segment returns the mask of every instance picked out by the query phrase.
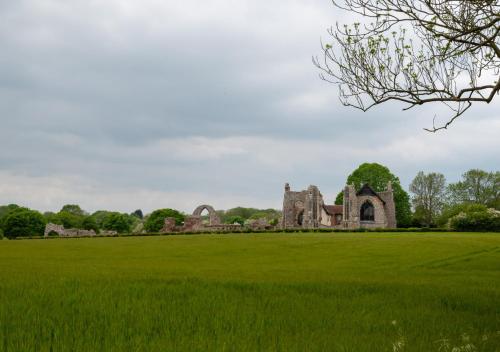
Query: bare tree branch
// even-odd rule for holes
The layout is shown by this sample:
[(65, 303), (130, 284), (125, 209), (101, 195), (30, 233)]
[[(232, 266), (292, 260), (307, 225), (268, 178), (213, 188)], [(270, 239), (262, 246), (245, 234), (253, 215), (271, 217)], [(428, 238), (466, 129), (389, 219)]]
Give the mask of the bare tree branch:
[(407, 104), (404, 110), (430, 103), (443, 103), (451, 109), (452, 115), (445, 124), (426, 129), (432, 133), (446, 128), (471, 107), (472, 103), (490, 103), (500, 91), (500, 0), (342, 0), (332, 0), (333, 4), (342, 9), (361, 15), (368, 22), (332, 27), (328, 31), (331, 37), (330, 43), (322, 44), (323, 53), (322, 58), (314, 57), (313, 62), (320, 70), (320, 79), (339, 85), (339, 96), (342, 104), (366, 111), (374, 106), (390, 101), (397, 101)]

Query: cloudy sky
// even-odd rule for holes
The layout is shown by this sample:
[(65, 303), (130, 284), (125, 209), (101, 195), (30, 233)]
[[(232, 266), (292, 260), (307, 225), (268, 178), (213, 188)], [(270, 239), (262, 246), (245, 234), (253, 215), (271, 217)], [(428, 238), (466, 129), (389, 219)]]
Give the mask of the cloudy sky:
[(181, 1), (167, 0), (0, 0), (0, 204), (16, 203), (42, 210), (57, 210), (65, 203), (77, 203), (89, 211), (106, 209), (130, 212), (138, 208), (148, 211), (168, 206), (190, 212), (197, 204), (208, 203), (219, 209), (241, 206), (281, 208), (283, 184), (290, 181), (292, 188), (300, 189), (317, 184), (328, 201), (332, 201), (349, 173), (363, 162), (378, 162), (388, 166), (399, 178), (406, 189), (417, 171), (438, 171), (454, 182), (469, 168), (500, 170), (500, 102), (474, 108), (444, 133), (432, 134), (422, 131), (431, 125), (436, 108), (430, 106), (403, 113), (399, 104), (385, 105), (364, 113), (341, 106), (337, 96), (337, 88), (320, 80), (310, 58), (320, 53), (320, 38), (327, 39), (326, 28), (337, 21), (353, 22), (353, 18), (332, 7), (330, 0), (185, 0)]

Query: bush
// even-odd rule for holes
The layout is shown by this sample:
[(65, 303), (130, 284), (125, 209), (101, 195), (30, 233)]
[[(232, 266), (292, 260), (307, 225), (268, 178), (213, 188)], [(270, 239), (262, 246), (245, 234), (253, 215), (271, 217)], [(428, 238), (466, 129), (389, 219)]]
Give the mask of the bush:
[(88, 230), (93, 230), (97, 233), (99, 233), (99, 228), (96, 221), (94, 217), (90, 216), (86, 216), (83, 220), (82, 225), (83, 229)]
[(473, 203), (462, 203), (446, 207), (438, 218), (437, 221), (437, 225), (440, 227), (449, 227), (450, 219), (456, 216), (461, 213), (483, 212), (487, 211), (487, 207), (485, 205)]
[(46, 221), (42, 214), (36, 211), (31, 210), (27, 208), (17, 208), (9, 213), (4, 220), (4, 235), (9, 238), (14, 238), (22, 236), (24, 237), (39, 236), (43, 236), (45, 228)]
[(47, 214), (46, 218), (48, 222), (56, 224), (63, 225), (67, 229), (79, 229), (83, 228), (83, 224), (84, 216), (74, 214), (74, 213), (65, 210), (61, 210), (58, 214)]
[(486, 210), (463, 212), (450, 219), (450, 227), (458, 231), (500, 231), (500, 212), (493, 209)]
[(164, 224), (164, 219), (168, 217), (174, 217), (177, 225), (181, 225), (186, 217), (175, 209), (166, 209), (162, 209), (156, 210), (148, 216), (146, 221), (143, 227), (149, 232), (159, 232), (163, 228)]
[(119, 233), (129, 233), (131, 226), (131, 222), (129, 218), (129, 215), (116, 212), (108, 213), (103, 222), (103, 229), (111, 231), (115, 231)]

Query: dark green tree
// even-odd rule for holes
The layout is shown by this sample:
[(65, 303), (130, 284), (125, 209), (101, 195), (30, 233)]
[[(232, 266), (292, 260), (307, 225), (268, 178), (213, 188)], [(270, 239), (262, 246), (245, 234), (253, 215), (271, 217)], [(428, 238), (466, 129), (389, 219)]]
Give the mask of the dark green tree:
[(341, 192), (338, 193), (335, 200), (334, 204), (337, 205), (343, 205), (343, 199), (344, 195), (342, 190)]
[(87, 216), (83, 219), (82, 224), (83, 229), (90, 230), (94, 230), (97, 234), (99, 231), (99, 227), (94, 217), (90, 216)]
[(143, 217), (143, 213), (141, 209), (138, 209), (134, 211), (131, 215), (137, 217), (137, 218), (142, 220), (144, 216)]
[(77, 216), (83, 216), (88, 215), (84, 210), (83, 211), (79, 205), (72, 204), (68, 204), (63, 206), (60, 212), (67, 212)]
[(56, 224), (63, 225), (67, 229), (73, 228), (78, 229), (83, 228), (83, 222), (86, 216), (75, 214), (71, 212), (65, 211), (61, 211), (56, 214), (48, 214), (46, 217), (47, 221)]
[(232, 224), (237, 223), (241, 225), (244, 225), (245, 219), (239, 216), (228, 216), (230, 217), (226, 217), (224, 223), (228, 224)]
[(131, 228), (131, 222), (128, 214), (123, 214), (116, 212), (109, 212), (105, 218), (103, 222), (103, 229), (111, 231), (115, 231), (119, 233), (129, 233)]
[(148, 232), (156, 232), (160, 231), (163, 227), (165, 218), (170, 217), (175, 218), (177, 225), (181, 225), (186, 217), (177, 210), (165, 208), (167, 209), (160, 209), (156, 210), (150, 214), (147, 218), (145, 222), (144, 227)]
[(42, 236), (44, 233), (46, 221), (42, 214), (36, 211), (25, 208), (16, 208), (7, 214), (4, 220), (4, 235), (9, 238), (14, 238), (22, 236)]
[(394, 193), (394, 197), (396, 213), (397, 227), (408, 227), (411, 223), (411, 210), (409, 197), (406, 191), (401, 186), (399, 178), (392, 174), (388, 168), (377, 163), (363, 163), (347, 177), (347, 184), (353, 184), (358, 191), (364, 184), (368, 184), (374, 191), (379, 192), (383, 191), (386, 189), (388, 181), (391, 181)]
[(0, 206), (0, 229), (1, 229), (5, 228), (3, 226), (5, 217), (12, 211), (19, 208), (19, 206), (15, 204), (11, 204), (4, 206)]

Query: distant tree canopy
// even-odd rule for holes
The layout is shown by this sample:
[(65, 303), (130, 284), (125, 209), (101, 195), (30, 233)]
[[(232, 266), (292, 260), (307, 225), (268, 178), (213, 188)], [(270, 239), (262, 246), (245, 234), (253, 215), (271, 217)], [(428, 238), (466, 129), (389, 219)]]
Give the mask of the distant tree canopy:
[(227, 217), (224, 219), (224, 223), (229, 224), (233, 224), (238, 223), (236, 224), (244, 225), (245, 221), (245, 219), (240, 216), (236, 216), (232, 215), (232, 216)]
[(116, 212), (109, 212), (103, 221), (102, 228), (109, 231), (115, 231), (119, 233), (129, 233), (131, 228), (132, 223), (131, 219), (129, 215)]
[(159, 209), (154, 211), (149, 215), (148, 215), (144, 224), (145, 230), (149, 232), (156, 232), (160, 231), (163, 227), (165, 218), (170, 217), (175, 218), (177, 225), (181, 225), (185, 219), (185, 215), (176, 210), (167, 208), (165, 209)]
[(323, 45), (323, 57), (313, 59), (322, 79), (338, 85), (342, 103), (365, 111), (376, 105), (392, 101), (405, 103), (405, 110), (425, 104), (441, 103), (452, 110), (451, 117), (427, 130), (434, 132), (446, 128), (459, 116), (469, 109), (473, 103), (490, 103), (500, 90), (500, 0), (333, 0), (334, 5), (360, 17), (362, 21), (349, 25), (338, 25), (329, 29), (331, 40)]
[(131, 215), (136, 217), (140, 219), (143, 219), (144, 215), (143, 217), (143, 213), (141, 209), (138, 209), (134, 211)]
[(425, 174), (424, 172), (420, 171), (410, 185), (410, 192), (413, 194), (412, 201), (415, 211), (414, 218), (419, 220), (418, 222), (427, 227), (435, 224), (435, 221), (445, 203), (445, 178), (443, 174), (437, 173), (431, 173)]
[(500, 172), (488, 172), (477, 169), (472, 169), (462, 174), (462, 180), (456, 183), (449, 184), (447, 190), (449, 198), (451, 204), (470, 203), (482, 204), (490, 208), (500, 209)]
[(64, 205), (60, 211), (61, 212), (65, 212), (78, 216), (83, 216), (88, 215), (84, 210), (83, 211), (79, 205), (71, 204), (66, 204), (68, 205)]
[(386, 189), (388, 181), (392, 182), (396, 212), (396, 218), (398, 227), (408, 227), (411, 222), (411, 210), (409, 196), (407, 193), (401, 186), (399, 178), (392, 174), (388, 168), (382, 165), (375, 163), (363, 163), (347, 177), (347, 184), (353, 184), (358, 191), (364, 184), (368, 184), (374, 191), (379, 192), (383, 191)]
[(7, 214), (3, 222), (3, 227), (4, 235), (9, 238), (14, 238), (24, 236), (42, 236), (44, 233), (46, 221), (42, 214), (37, 211), (26, 208), (17, 207)]
[(217, 211), (223, 223), (228, 223), (235, 218), (241, 218), (244, 222), (249, 219), (253, 220), (257, 219), (264, 218), (270, 221), (281, 218), (281, 211), (274, 209), (261, 209), (253, 208), (237, 207), (223, 211)]

